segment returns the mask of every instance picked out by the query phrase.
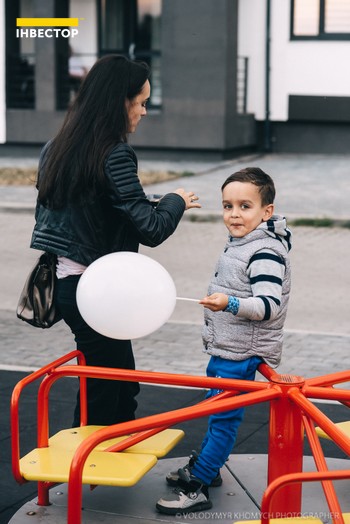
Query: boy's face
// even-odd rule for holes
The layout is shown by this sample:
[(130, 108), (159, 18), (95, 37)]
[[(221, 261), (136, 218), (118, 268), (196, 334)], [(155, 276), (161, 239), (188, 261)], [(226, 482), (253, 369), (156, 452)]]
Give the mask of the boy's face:
[(261, 222), (266, 221), (272, 216), (274, 208), (273, 204), (262, 206), (261, 197), (257, 186), (249, 182), (241, 182), (235, 181), (228, 184), (224, 189), (222, 194), (223, 200), (223, 216), (224, 222), (232, 237), (240, 238), (245, 236), (258, 227)]

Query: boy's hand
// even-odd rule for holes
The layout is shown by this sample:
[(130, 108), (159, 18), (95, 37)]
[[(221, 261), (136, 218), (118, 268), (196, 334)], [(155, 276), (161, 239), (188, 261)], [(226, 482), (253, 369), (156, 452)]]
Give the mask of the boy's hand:
[(228, 295), (227, 295), (223, 293), (214, 293), (214, 294), (207, 296), (200, 301), (199, 303), (201, 304), (212, 311), (219, 311), (223, 310), (227, 307), (228, 303)]

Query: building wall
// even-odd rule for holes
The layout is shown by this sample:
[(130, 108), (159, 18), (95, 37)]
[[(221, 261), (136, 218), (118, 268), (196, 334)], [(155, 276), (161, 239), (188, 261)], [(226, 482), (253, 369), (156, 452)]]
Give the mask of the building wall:
[(5, 84), (5, 31), (3, 30), (5, 26), (5, 0), (0, 0), (0, 60), (0, 143), (5, 143), (6, 139), (6, 107)]
[(170, 148), (205, 149), (224, 150), (250, 146), (255, 144), (255, 131), (253, 118), (246, 115), (238, 118), (236, 111), (236, 63), (237, 41), (237, 0), (222, 0), (218, 2), (211, 0), (178, 0), (175, 2), (163, 1), (162, 26), (162, 53), (163, 99), (162, 110), (157, 113), (149, 112), (148, 118), (143, 122), (132, 140), (135, 145)]
[(255, 118), (260, 119), (264, 119), (265, 111), (265, 34), (266, 6), (266, 0), (240, 0), (239, 5), (238, 30), (238, 55), (248, 57), (248, 83), (247, 106), (248, 112), (254, 114)]
[[(44, 143), (55, 135), (62, 124), (65, 112), (56, 110), (56, 87), (55, 50), (56, 40), (52, 38), (37, 38), (28, 40), (24, 39), (22, 45), (32, 45), (36, 56), (36, 110), (24, 109), (8, 109), (6, 113), (7, 129), (7, 141), (19, 143)], [(84, 1), (80, 0), (72, 0), (70, 7), (70, 13), (66, 12), (61, 16), (75, 16), (86, 19), (80, 22), (79, 33), (76, 41), (70, 40), (74, 51), (78, 53), (83, 52), (87, 55), (83, 58), (89, 67), (95, 62), (97, 50), (97, 26), (95, 0)], [(38, 0), (33, 0), (31, 6), (33, 10), (30, 16), (39, 17), (51, 17), (55, 15), (55, 5), (58, 0), (46, 0), (42, 2)], [(20, 13), (24, 16), (28, 13)]]
[[(237, 12), (238, 0), (190, 0), (177, 0), (176, 2), (164, 1), (162, 16), (162, 106), (160, 110), (150, 110), (148, 117), (140, 126), (137, 133), (131, 137), (131, 142), (136, 146), (161, 149), (206, 149), (218, 151), (234, 150), (254, 146), (255, 142), (255, 123), (252, 115), (237, 115), (236, 98)], [(36, 93), (37, 105), (36, 110), (7, 110), (8, 133), (7, 140), (11, 142), (44, 142), (55, 134), (63, 119), (64, 112), (55, 110), (55, 100), (54, 39), (41, 39), (36, 41)], [(96, 48), (97, 22), (90, 19), (96, 15), (92, 11), (91, 0), (86, 4), (75, 0), (71, 4), (70, 16), (86, 17), (79, 25), (82, 31), (87, 27), (92, 35), (89, 50)], [(35, 0), (35, 16), (53, 16), (55, 0), (48, 0), (44, 3)], [(73, 43), (76, 52), (87, 49), (80, 38)]]
[[(349, 63), (350, 49), (350, 41), (290, 41), (290, 32), (291, 0), (271, 0), (271, 87), (270, 96), (271, 112), (270, 116), (272, 121), (287, 121), (289, 112), (289, 95), (341, 96), (350, 96), (350, 81), (349, 68), (344, 65)], [(249, 78), (248, 111), (254, 113), (257, 120), (265, 119), (264, 88), (265, 62), (265, 40), (266, 0), (241, 0), (239, 6), (239, 54), (249, 56)]]
[(249, 57), (248, 111), (255, 115), (257, 134), (257, 147), (262, 150), (269, 143), (272, 151), (320, 153), (348, 153), (350, 136), (350, 78), (348, 65), (350, 53), (350, 40), (335, 41), (327, 40), (290, 40), (291, 0), (271, 0), (270, 71), (270, 115), (269, 132), (265, 124), (266, 108), (265, 104), (266, 46), (266, 10), (267, 0), (239, 0), (239, 15), (238, 54)]
[[(265, 55), (266, 33), (266, 0), (175, 0), (164, 0), (162, 18), (162, 109), (151, 111), (130, 140), (137, 148), (210, 150), (226, 152), (254, 147), (261, 143), (260, 136), (264, 133), (266, 60)], [(317, 151), (317, 147), (347, 152), (350, 118), (349, 104), (350, 78), (347, 65), (350, 49), (350, 41), (290, 41), (291, 0), (271, 0), (271, 45), (270, 100), (271, 139), (276, 150), (305, 150), (309, 145), (312, 151)], [(0, 31), (0, 142), (42, 143), (57, 133), (65, 113), (55, 109), (55, 94), (54, 41), (41, 39), (35, 42), (37, 69), (36, 96), (37, 110), (7, 110), (5, 115), (4, 64), (5, 60), (4, 33)], [(71, 43), (75, 52), (89, 54), (85, 59), (91, 63), (92, 56), (97, 50), (97, 25), (95, 0), (70, 0), (70, 15), (86, 19), (81, 22), (79, 39)], [(237, 83), (236, 54), (249, 58), (247, 115), (236, 114), (236, 89)], [(30, 0), (35, 10), (34, 16), (53, 16), (55, 3), (61, 5), (60, 0)], [(3, 14), (5, 0), (0, 0), (0, 8)]]

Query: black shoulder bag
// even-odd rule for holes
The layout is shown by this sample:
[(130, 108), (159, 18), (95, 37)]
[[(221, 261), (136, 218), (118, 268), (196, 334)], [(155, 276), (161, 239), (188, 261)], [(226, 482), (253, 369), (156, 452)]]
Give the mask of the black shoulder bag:
[(17, 317), (35, 327), (45, 328), (49, 328), (63, 318), (55, 306), (54, 299), (54, 292), (56, 280), (56, 268), (57, 258), (54, 254), (43, 252), (27, 277), (24, 287), (21, 293), (16, 312)]

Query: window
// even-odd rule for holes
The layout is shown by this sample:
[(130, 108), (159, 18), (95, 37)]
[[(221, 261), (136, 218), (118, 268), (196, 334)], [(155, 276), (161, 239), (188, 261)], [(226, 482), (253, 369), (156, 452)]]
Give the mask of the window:
[[(79, 26), (79, 38), (70, 36), (69, 39), (59, 39), (56, 45), (56, 76), (57, 82), (56, 86), (57, 110), (65, 110), (74, 99), (83, 79), (96, 61), (98, 57), (97, 46), (97, 24), (96, 5), (95, 0), (69, 0), (69, 5), (66, 12), (61, 12), (60, 16), (67, 16), (83, 19)], [(65, 3), (60, 0), (58, 5), (62, 6)]]
[(147, 62), (151, 68), (151, 81), (152, 89), (151, 93), (150, 106), (156, 107), (161, 105), (162, 94), (161, 89), (161, 22), (162, 0), (99, 0), (99, 41), (100, 55), (112, 53), (119, 53), (133, 59)]
[(33, 0), (20, 0), (17, 2), (6, 0), (6, 26), (8, 29), (6, 32), (6, 104), (8, 108), (15, 109), (34, 109), (35, 105), (35, 62), (34, 39), (28, 38), (16, 38), (14, 27), (14, 20), (18, 17), (33, 17)]
[(291, 39), (331, 39), (335, 40), (350, 39), (350, 0), (292, 0), (291, 31)]

